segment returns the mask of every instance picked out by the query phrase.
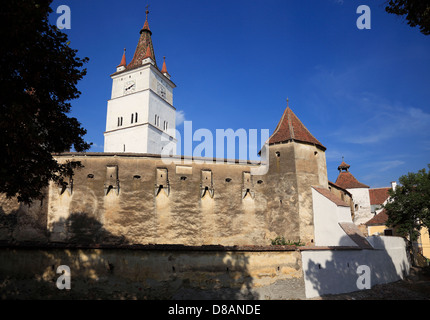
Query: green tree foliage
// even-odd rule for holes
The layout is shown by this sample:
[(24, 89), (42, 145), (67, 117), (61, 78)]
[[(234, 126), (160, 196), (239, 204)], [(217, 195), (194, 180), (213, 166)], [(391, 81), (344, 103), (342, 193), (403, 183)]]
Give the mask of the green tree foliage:
[(406, 16), (407, 23), (412, 27), (418, 26), (421, 32), (425, 35), (430, 35), (430, 0), (390, 0), (385, 8), (386, 12), (394, 14), (401, 16)]
[[(385, 206), (388, 217), (387, 226), (396, 228), (396, 232), (404, 236), (410, 236), (411, 241), (416, 240), (420, 229), (424, 226), (430, 229), (430, 171), (426, 171), (424, 168), (415, 173), (409, 173), (400, 177), (399, 181), (401, 185), (394, 190), (390, 190), (390, 195), (391, 199)], [(430, 170), (430, 163), (428, 167)]]
[(48, 22), (48, 17), (52, 10), (50, 6), (52, 0), (14, 0), (1, 2), (0, 18), (3, 25), (0, 32), (2, 45), (0, 47), (0, 180), (0, 192), (10, 197), (16, 196), (19, 201), (27, 203), (41, 196), (41, 190), (46, 187), (51, 179), (59, 180), (61, 175), (68, 174), (77, 164), (60, 164), (53, 158), (52, 153), (68, 151), (72, 147), (79, 152), (87, 150), (91, 146), (82, 139), (86, 132), (76, 118), (68, 117), (71, 108), (70, 101), (81, 95), (76, 86), (86, 73), (83, 66), (89, 58), (80, 59), (76, 56), (77, 50), (70, 49), (67, 35)]

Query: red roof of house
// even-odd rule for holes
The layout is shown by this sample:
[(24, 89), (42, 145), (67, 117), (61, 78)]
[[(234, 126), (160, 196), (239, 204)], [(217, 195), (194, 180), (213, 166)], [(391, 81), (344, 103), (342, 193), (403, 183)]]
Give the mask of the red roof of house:
[(298, 118), (288, 106), (284, 112), (281, 119), (278, 124), (275, 130), (269, 139), (269, 145), (272, 144), (285, 142), (290, 141), (296, 141), (308, 143), (313, 144), (320, 147), (324, 150), (326, 149), (309, 131)]
[(313, 186), (313, 188), (325, 197), (334, 203), (338, 206), (340, 206), (349, 207), (349, 205), (345, 202), (332, 193), (327, 189), (319, 187)]
[(381, 188), (369, 189), (370, 204), (373, 205), (377, 205), (382, 204), (388, 199), (389, 195), (389, 193), (388, 193), (391, 188), (389, 187), (385, 187), (387, 188)]
[(345, 189), (362, 188), (368, 188), (370, 187), (366, 185), (359, 182), (350, 172), (346, 171), (347, 172), (340, 172), (336, 181), (336, 184)]
[(384, 209), (379, 213), (375, 215), (375, 216), (365, 223), (365, 225), (385, 225), (388, 218), (388, 216), (385, 209)]

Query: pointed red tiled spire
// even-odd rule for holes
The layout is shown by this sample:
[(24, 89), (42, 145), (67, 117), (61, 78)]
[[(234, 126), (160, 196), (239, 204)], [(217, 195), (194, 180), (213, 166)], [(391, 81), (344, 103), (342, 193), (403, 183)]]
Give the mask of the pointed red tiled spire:
[(141, 31), (142, 33), (142, 30), (146, 30), (150, 32), (152, 36), (152, 32), (150, 30), (148, 20), (148, 15), (149, 11), (147, 10), (146, 10), (146, 19), (143, 27)]
[(326, 149), (308, 130), (293, 112), (288, 105), (284, 112), (281, 119), (278, 124), (274, 132), (269, 139), (269, 145), (279, 143), (290, 141), (302, 142), (307, 143), (313, 144), (320, 147), (325, 151)]
[(165, 57), (164, 55), (163, 60), (163, 64), (161, 72), (164, 74), (165, 73), (167, 73), (168, 74), (166, 66)]
[[(150, 11), (146, 10), (146, 20), (143, 27), (140, 31), (140, 36), (134, 55), (132, 60), (127, 67), (128, 70), (138, 67), (142, 65), (142, 60), (149, 57), (153, 60), (157, 67), (154, 50), (151, 37), (152, 33), (149, 28), (148, 19), (148, 12)], [(149, 49), (149, 54), (147, 53)]]
[(121, 62), (117, 67), (117, 68), (122, 66), (125, 67), (127, 66), (126, 61), (126, 56), (125, 54), (126, 50), (124, 47), (124, 51)]

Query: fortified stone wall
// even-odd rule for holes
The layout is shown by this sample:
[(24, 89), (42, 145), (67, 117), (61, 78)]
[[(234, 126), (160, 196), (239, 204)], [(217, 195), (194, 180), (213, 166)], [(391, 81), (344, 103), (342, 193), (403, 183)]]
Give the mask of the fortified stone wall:
[(127, 244), (240, 245), (268, 245), (272, 239), (282, 236), (287, 240), (313, 244), (314, 234), (311, 185), (319, 185), (327, 188), (327, 176), (324, 152), (312, 145), (290, 142), (269, 146), (269, 172), (260, 175), (250, 174), (260, 166), (256, 163), (238, 161), (231, 163), (224, 160), (206, 159), (189, 159), (182, 157), (175, 157), (168, 163), (159, 156), (146, 154), (66, 153), (54, 156), (59, 162), (78, 161), (83, 165), (75, 171), (73, 177), (65, 177), (65, 185), (50, 184), (42, 203), (35, 202), (29, 209), (18, 205), (12, 200), (4, 201), (1, 210), (0, 240), (20, 242), (25, 241), (95, 244)]
[[(195, 247), (155, 246), (134, 249), (118, 248), (105, 249), (75, 248), (0, 248), (0, 299), (7, 299), (176, 299), (305, 299), (305, 290), (300, 252), (292, 248), (249, 248)], [(60, 276), (56, 271), (59, 266), (66, 266), (70, 268), (70, 290), (57, 288), (56, 282)]]

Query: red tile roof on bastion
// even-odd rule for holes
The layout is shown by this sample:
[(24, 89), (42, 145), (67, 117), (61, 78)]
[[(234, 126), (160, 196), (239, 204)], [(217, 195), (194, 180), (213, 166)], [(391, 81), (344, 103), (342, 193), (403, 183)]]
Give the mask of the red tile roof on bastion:
[(318, 146), (324, 150), (326, 149), (309, 131), (298, 118), (288, 106), (287, 106), (280, 121), (279, 122), (274, 132), (269, 139), (269, 144), (280, 143), (290, 141), (295, 141), (309, 143)]
[(364, 188), (369, 188), (369, 186), (359, 182), (350, 172), (346, 171), (347, 172), (340, 172), (338, 177), (335, 183), (341, 187), (345, 189)]

